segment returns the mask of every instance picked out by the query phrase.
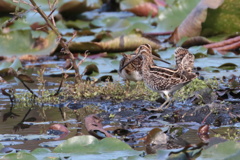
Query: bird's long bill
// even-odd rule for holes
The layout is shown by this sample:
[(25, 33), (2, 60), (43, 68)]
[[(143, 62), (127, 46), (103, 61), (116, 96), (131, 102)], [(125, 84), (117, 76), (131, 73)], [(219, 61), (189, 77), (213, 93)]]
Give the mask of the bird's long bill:
[(140, 56), (141, 55), (137, 55), (133, 57), (120, 69), (120, 72), (127, 66), (134, 60)]
[(163, 62), (167, 64), (171, 64), (170, 63), (154, 55), (152, 55), (152, 56), (154, 60), (158, 60)]

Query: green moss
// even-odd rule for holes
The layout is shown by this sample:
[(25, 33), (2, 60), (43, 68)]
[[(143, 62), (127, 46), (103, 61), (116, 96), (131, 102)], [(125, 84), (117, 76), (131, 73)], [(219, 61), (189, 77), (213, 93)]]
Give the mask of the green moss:
[[(179, 90), (174, 93), (174, 94), (173, 98), (181, 101), (185, 100), (190, 97), (194, 95), (196, 95), (201, 98), (203, 93), (203, 92), (200, 91), (206, 91), (211, 92), (215, 89), (218, 88), (219, 82), (215, 79), (209, 79), (205, 81), (201, 80), (200, 80), (196, 78), (196, 79), (193, 80), (188, 84)], [(210, 92), (209, 94), (211, 94)]]
[[(35, 98), (35, 102), (43, 104), (57, 104), (64, 103), (68, 100), (77, 100), (77, 101), (85, 99), (89, 99), (98, 98), (104, 100), (113, 100), (116, 102), (121, 102), (125, 100), (139, 100), (137, 99), (143, 100), (154, 101), (160, 97), (159, 93), (153, 91), (149, 89), (145, 86), (143, 82), (131, 83), (127, 83), (123, 84), (119, 82), (109, 82), (95, 83), (87, 81), (74, 85), (69, 85), (71, 84), (64, 85), (60, 93), (56, 96), (51, 96), (55, 94), (47, 90), (43, 87), (39, 86), (39, 98)], [(211, 91), (218, 87), (218, 80), (211, 80), (203, 81), (195, 78), (192, 82), (185, 86), (174, 94), (174, 98), (177, 100), (184, 100), (204, 89), (209, 88)], [(28, 103), (34, 100), (32, 96), (29, 92), (24, 92), (24, 93), (16, 95), (16, 99), (21, 102)], [(201, 93), (197, 96), (201, 97)], [(41, 80), (42, 82), (45, 80)]]

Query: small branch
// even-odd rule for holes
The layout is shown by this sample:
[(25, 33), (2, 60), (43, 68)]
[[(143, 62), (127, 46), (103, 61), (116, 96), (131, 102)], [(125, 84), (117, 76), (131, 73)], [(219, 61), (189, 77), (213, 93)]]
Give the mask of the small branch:
[(35, 9), (32, 8), (26, 11), (23, 11), (18, 13), (12, 18), (4, 22), (1, 26), (2, 29), (5, 28), (10, 24), (11, 24), (19, 18), (24, 17), (22, 16), (29, 12)]
[(201, 123), (202, 125), (205, 124), (206, 119), (212, 114), (212, 112), (211, 110), (208, 114), (208, 116), (207, 114)]
[[(34, 7), (35, 7), (37, 11), (44, 19), (48, 25), (53, 31), (57, 36), (59, 40), (59, 42), (63, 49), (62, 48), (62, 52), (63, 52), (69, 55), (71, 60), (72, 61), (75, 72), (75, 83), (80, 83), (81, 77), (74, 57), (70, 50), (69, 51), (68, 44), (69, 42), (67, 43), (66, 44), (58, 30), (54, 25), (49, 19), (47, 15), (38, 7), (34, 0), (30, 0), (30, 1)], [(74, 37), (74, 35), (71, 40), (70, 43)]]
[(26, 87), (28, 91), (31, 92), (34, 97), (38, 97), (25, 83), (25, 82), (18, 78), (22, 83), (25, 87), (25, 89)]
[(57, 91), (56, 92), (53, 96), (57, 96), (60, 92), (61, 89), (64, 82), (68, 76), (66, 73), (64, 73), (61, 81)]

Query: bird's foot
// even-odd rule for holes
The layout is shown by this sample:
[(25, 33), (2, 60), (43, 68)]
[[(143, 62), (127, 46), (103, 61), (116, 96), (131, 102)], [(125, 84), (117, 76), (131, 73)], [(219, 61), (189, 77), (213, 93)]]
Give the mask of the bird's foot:
[(162, 112), (163, 112), (163, 109), (160, 107), (156, 108), (145, 108), (145, 110), (149, 111)]

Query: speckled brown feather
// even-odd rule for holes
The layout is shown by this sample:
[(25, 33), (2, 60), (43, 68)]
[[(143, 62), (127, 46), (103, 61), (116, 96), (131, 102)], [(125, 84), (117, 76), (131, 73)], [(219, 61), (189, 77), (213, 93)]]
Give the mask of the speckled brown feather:
[(194, 64), (194, 60), (195, 58), (193, 54), (192, 54), (186, 49), (179, 47), (175, 50), (175, 51), (176, 68), (179, 68), (183, 70), (188, 72), (192, 72), (192, 69)]
[(147, 45), (141, 45), (139, 48), (138, 52), (135, 57), (134, 57), (119, 70), (121, 70), (137, 58), (142, 57), (142, 65), (141, 67), (142, 77), (145, 84), (147, 86), (151, 89), (157, 92), (165, 94), (167, 99), (166, 100), (159, 108), (155, 109), (148, 109), (157, 111), (167, 104), (169, 105), (170, 100), (169, 93), (173, 93), (175, 91), (179, 89), (188, 83), (192, 80), (197, 77), (196, 74), (191, 72), (192, 70), (193, 65), (194, 61), (194, 56), (188, 52), (189, 51), (182, 48), (178, 48), (175, 53), (176, 61), (176, 69), (173, 69), (157, 66), (153, 64), (153, 60), (152, 56), (150, 56), (148, 47), (149, 45), (145, 44)]

